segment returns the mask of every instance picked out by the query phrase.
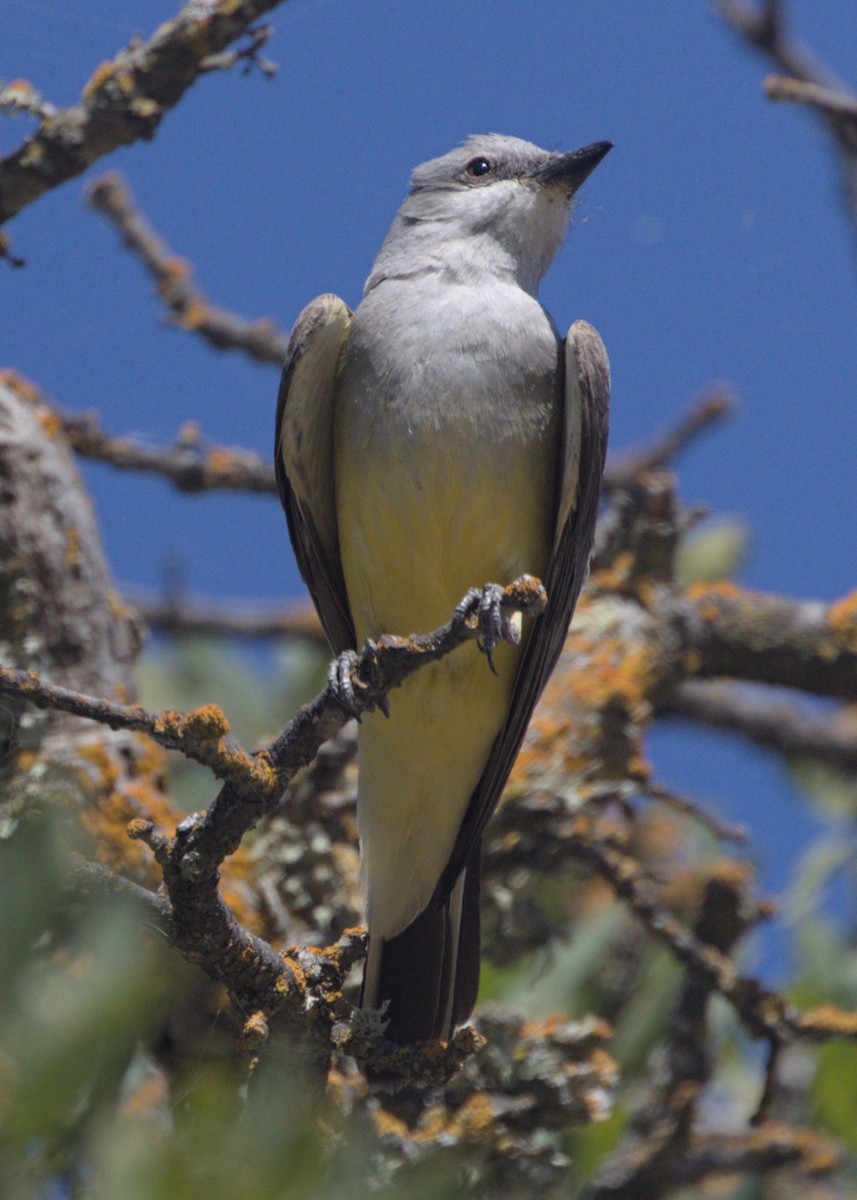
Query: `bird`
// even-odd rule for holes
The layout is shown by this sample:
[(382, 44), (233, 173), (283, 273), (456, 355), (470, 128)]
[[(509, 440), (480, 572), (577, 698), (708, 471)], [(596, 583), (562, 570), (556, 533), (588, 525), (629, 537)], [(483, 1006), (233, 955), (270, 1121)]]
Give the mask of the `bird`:
[[(385, 634), (426, 633), (448, 621), (463, 595), (475, 599), (483, 636), (410, 676), (383, 708), (364, 714), (358, 729), (357, 819), (369, 936), (360, 1007), (381, 1012), (386, 1039), (401, 1045), (450, 1037), (474, 1010), (479, 983), (481, 844), (528, 727), (532, 711), (560, 654), (580, 590), (588, 574), (607, 441), (610, 379), (607, 353), (595, 328), (577, 320), (564, 338), (537, 298), (539, 284), (564, 239), (576, 191), (613, 146), (604, 140), (571, 152), (548, 151), (515, 136), (489, 134), (469, 137), (456, 149), (417, 167), (353, 312), (337, 295), (321, 295), (304, 309), (293, 328), (279, 390), (275, 434), (275, 472), (293, 548), (331, 649), (340, 658), (343, 688), (357, 648)], [(531, 620), (500, 613), (501, 588), (527, 573), (542, 580), (548, 596), (545, 614)]]

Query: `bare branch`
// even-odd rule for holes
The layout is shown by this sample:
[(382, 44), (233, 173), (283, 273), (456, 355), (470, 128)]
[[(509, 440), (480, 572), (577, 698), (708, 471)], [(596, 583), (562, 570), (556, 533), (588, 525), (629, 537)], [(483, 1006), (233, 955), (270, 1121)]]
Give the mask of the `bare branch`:
[(232, 490), (276, 495), (274, 467), (251, 450), (210, 444), (195, 423), (187, 422), (181, 428), (173, 446), (153, 446), (137, 438), (109, 434), (102, 428), (96, 413), (65, 413), (53, 405), (34, 384), (12, 369), (0, 369), (0, 386), (9, 387), (40, 413), (40, 419), (53, 435), (61, 431), (72, 450), (82, 457), (106, 463), (120, 469), (135, 470), (162, 475), (181, 491), (192, 494), (213, 490)]
[(636, 862), (596, 836), (587, 822), (582, 819), (577, 822), (575, 834), (580, 856), (594, 867), (626, 902), (654, 936), (667, 945), (681, 962), (731, 1003), (750, 1033), (769, 1042), (786, 1042), (798, 1037), (813, 1041), (835, 1036), (857, 1039), (857, 1012), (844, 1012), (828, 1005), (802, 1014), (779, 993), (767, 990), (754, 979), (740, 976), (729, 958), (713, 946), (702, 942), (680, 924), (661, 903), (652, 884), (643, 877)]
[(786, 101), (802, 104), (819, 110), (830, 115), (844, 117), (857, 123), (857, 97), (819, 84), (782, 76), (769, 75), (764, 82), (765, 91), (769, 99), (776, 101)]
[(730, 825), (723, 823), (696, 801), (690, 798), (674, 792), (653, 782), (647, 784), (642, 790), (644, 795), (667, 806), (701, 824), (720, 840), (746, 843), (748, 836), (748, 832), (745, 826)]
[(0, 161), (0, 224), (5, 223), (48, 190), (80, 174), (100, 158), (123, 145), (152, 138), (163, 117), (206, 69), (206, 62), (223, 52), (265, 13), (276, 7), (281, 0), (190, 0), (174, 18), (161, 25), (147, 42), (132, 41), (113, 61), (101, 64), (85, 87), (80, 103), (47, 116), (38, 129), (22, 146)]
[(250, 639), (293, 638), (326, 648), (326, 642), (316, 611), (309, 602), (285, 602), (281, 605), (266, 608), (243, 601), (189, 599), (183, 598), (162, 600), (126, 588), (123, 594), (148, 625), (165, 633), (178, 634), (197, 634)]
[(604, 473), (603, 488), (607, 492), (627, 486), (645, 472), (662, 468), (670, 462), (694, 439), (702, 432), (735, 411), (736, 401), (734, 395), (727, 390), (716, 390), (704, 396), (687, 410), (672, 429), (666, 431), (648, 448), (626, 451), (609, 461)]
[(767, 696), (758, 689), (752, 690), (722, 683), (687, 681), (680, 686), (662, 711), (718, 728), (741, 733), (757, 744), (774, 750), (788, 757), (811, 757), (848, 771), (857, 770), (857, 720), (851, 708), (819, 718), (791, 703)]
[(726, 20), (746, 42), (770, 59), (789, 79), (781, 81), (766, 81), (766, 91), (771, 99), (793, 99), (810, 105), (833, 138), (841, 153), (841, 166), (846, 205), (852, 221), (857, 223), (857, 121), (854, 114), (857, 98), (836, 79), (833, 73), (813, 59), (804, 48), (796, 45), (785, 30), (782, 0), (767, 0), (760, 6), (751, 5), (742, 0), (719, 0), (719, 7)]
[(249, 322), (237, 315), (211, 305), (192, 280), (189, 264), (172, 255), (133, 203), (124, 184), (116, 174), (109, 174), (96, 181), (88, 191), (91, 205), (110, 219), (120, 232), (127, 247), (137, 254), (157, 284), (158, 292), (172, 312), (175, 324), (182, 329), (199, 333), (216, 349), (241, 349), (258, 361), (282, 365), (287, 355), (288, 337), (266, 320)]
[(244, 63), (244, 74), (249, 73), (254, 67), (267, 77), (273, 77), (278, 70), (275, 64), (261, 56), (259, 52), (267, 43), (274, 32), (271, 26), (264, 25), (248, 31), (249, 44), (235, 50), (209, 56), (200, 63), (202, 71), (228, 70), (240, 63)]

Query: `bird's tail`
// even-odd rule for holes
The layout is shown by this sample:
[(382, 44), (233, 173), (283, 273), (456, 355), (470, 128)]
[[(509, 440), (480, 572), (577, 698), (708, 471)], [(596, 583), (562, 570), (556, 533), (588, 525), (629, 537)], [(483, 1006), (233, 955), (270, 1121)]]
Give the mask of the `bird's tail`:
[(451, 892), (442, 903), (434, 898), (406, 929), (392, 939), (373, 938), (370, 924), (369, 945), (361, 993), (361, 1007), (376, 1009), (389, 1002), (384, 1016), (388, 1022), (385, 1037), (399, 1044), (438, 1038), (449, 1040), (456, 1026), (467, 1020), (475, 1004), (479, 982), (480, 954), (480, 899), (481, 847), (477, 846)]

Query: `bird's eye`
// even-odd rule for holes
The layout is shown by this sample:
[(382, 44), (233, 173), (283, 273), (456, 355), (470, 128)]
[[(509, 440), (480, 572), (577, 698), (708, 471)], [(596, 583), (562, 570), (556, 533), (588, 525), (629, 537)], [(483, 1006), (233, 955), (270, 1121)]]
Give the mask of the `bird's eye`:
[(466, 173), (473, 177), (481, 177), (491, 172), (492, 168), (492, 162), (482, 155), (471, 160), (466, 167)]

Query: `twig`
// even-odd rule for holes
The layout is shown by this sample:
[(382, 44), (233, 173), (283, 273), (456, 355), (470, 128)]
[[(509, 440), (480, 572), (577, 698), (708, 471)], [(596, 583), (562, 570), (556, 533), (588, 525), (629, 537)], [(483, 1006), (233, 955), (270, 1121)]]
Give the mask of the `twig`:
[(708, 829), (720, 840), (746, 843), (748, 836), (748, 832), (745, 826), (728, 825), (720, 821), (697, 802), (690, 798), (678, 794), (656, 783), (646, 783), (641, 793), (693, 819)]
[(770, 75), (763, 81), (766, 94), (772, 101), (786, 101), (803, 104), (818, 109), (823, 112), (857, 121), (857, 97), (816, 83), (782, 76)]
[(833, 1036), (857, 1038), (857, 1012), (844, 1012), (828, 1005), (802, 1014), (779, 993), (766, 990), (754, 979), (740, 976), (729, 958), (714, 947), (703, 943), (680, 924), (661, 903), (653, 886), (643, 878), (635, 860), (606, 844), (594, 834), (584, 818), (576, 824), (575, 835), (580, 856), (591, 864), (611, 885), (618, 895), (624, 899), (653, 935), (670, 947), (677, 958), (731, 1003), (750, 1033), (770, 1043), (798, 1038), (821, 1040)]
[(697, 1136), (688, 1150), (674, 1165), (674, 1186), (698, 1183), (715, 1175), (751, 1174), (760, 1175), (794, 1163), (805, 1175), (822, 1176), (834, 1171), (840, 1162), (840, 1152), (832, 1141), (815, 1131), (769, 1123), (747, 1134), (705, 1134)]
[(113, 436), (102, 430), (95, 414), (64, 414), (56, 412), (57, 420), (71, 447), (83, 457), (109, 464), (119, 469), (134, 470), (161, 475), (185, 493), (194, 494), (215, 490), (243, 491), (264, 494), (275, 494), (276, 486), (273, 466), (254, 453), (243, 449), (207, 444), (197, 426), (189, 423), (182, 427), (173, 446), (152, 446), (129, 436)]
[(0, 225), (6, 222), (48, 190), (80, 174), (100, 158), (123, 145), (152, 138), (163, 117), (206, 69), (205, 63), (225, 51), (263, 15), (275, 7), (281, 0), (209, 0), (204, 5), (192, 0), (172, 19), (162, 24), (147, 42), (134, 41), (111, 62), (101, 64), (85, 87), (80, 103), (47, 116), (38, 130), (15, 151), (0, 161)]
[(271, 26), (264, 25), (248, 31), (249, 44), (245, 47), (210, 56), (204, 59), (200, 65), (202, 71), (227, 70), (240, 63), (244, 63), (244, 74), (249, 73), (254, 67), (267, 77), (273, 77), (277, 70), (276, 64), (262, 57), (259, 52), (267, 43), (274, 31)]
[(110, 219), (121, 233), (125, 245), (137, 255), (156, 282), (159, 294), (174, 314), (174, 323), (183, 329), (200, 333), (216, 349), (241, 349), (258, 361), (282, 365), (287, 355), (288, 337), (266, 320), (249, 322), (237, 315), (211, 305), (192, 280), (189, 264), (172, 255), (133, 203), (123, 183), (117, 175), (109, 174), (96, 181), (88, 191), (91, 205)]
[(794, 705), (779, 699), (773, 699), (757, 688), (751, 689), (722, 683), (689, 681), (680, 685), (661, 711), (718, 728), (741, 733), (757, 744), (774, 750), (788, 757), (811, 757), (848, 771), (857, 770), (857, 720), (848, 708), (819, 718)]
[(28, 702), (41, 709), (52, 709), (85, 718), (115, 729), (131, 730), (145, 733), (156, 742), (210, 768), (216, 777), (267, 790), (276, 787), (276, 780), (260, 760), (225, 739), (230, 724), (217, 705), (209, 704), (185, 715), (173, 709), (150, 713), (137, 705), (124, 705), (87, 695), (43, 681), (36, 672), (0, 667), (0, 693)]
[(742, 0), (718, 0), (718, 7), (726, 20), (750, 45), (767, 55), (787, 74), (799, 79), (833, 85), (835, 81), (830, 73), (801, 46), (796, 45), (787, 35), (784, 27), (783, 6), (782, 0), (764, 0), (759, 4), (749, 4)]
[(181, 491), (193, 494), (213, 490), (231, 490), (270, 494), (276, 494), (274, 467), (251, 450), (210, 444), (194, 422), (184, 423), (173, 446), (153, 446), (133, 437), (112, 435), (102, 429), (96, 413), (66, 413), (52, 405), (36, 385), (13, 369), (4, 368), (0, 370), (0, 385), (10, 388), (36, 410), (40, 422), (50, 435), (61, 431), (70, 447), (80, 456), (109, 464), (119, 469), (136, 470), (162, 475)]
[(734, 411), (736, 400), (732, 394), (723, 389), (706, 395), (689, 408), (672, 429), (665, 431), (650, 447), (624, 452), (607, 463), (603, 480), (603, 489), (609, 492), (629, 485), (645, 472), (661, 468), (673, 459), (700, 433)]
[[(794, 99), (811, 105), (841, 151), (841, 165), (846, 204), (853, 223), (857, 224), (857, 126), (853, 106), (857, 100), (830, 72), (794, 43), (785, 31), (782, 0), (768, 0), (759, 7), (746, 4), (743, 0), (719, 0), (719, 7), (727, 21), (748, 43), (769, 58), (790, 79), (783, 81), (786, 94), (781, 94), (781, 84), (775, 82), (772, 95), (768, 81), (765, 86), (771, 99)], [(818, 96), (827, 93), (828, 99), (818, 102)]]
[(7, 115), (13, 116), (23, 112), (43, 120), (53, 117), (57, 111), (56, 106), (46, 101), (34, 87), (27, 80), (19, 79), (0, 86), (0, 111), (7, 110)]
[(122, 594), (148, 625), (165, 633), (178, 634), (197, 634), (252, 639), (293, 638), (326, 647), (326, 641), (315, 610), (309, 603), (284, 602), (280, 607), (261, 608), (242, 601), (183, 599), (163, 600), (125, 589)]

